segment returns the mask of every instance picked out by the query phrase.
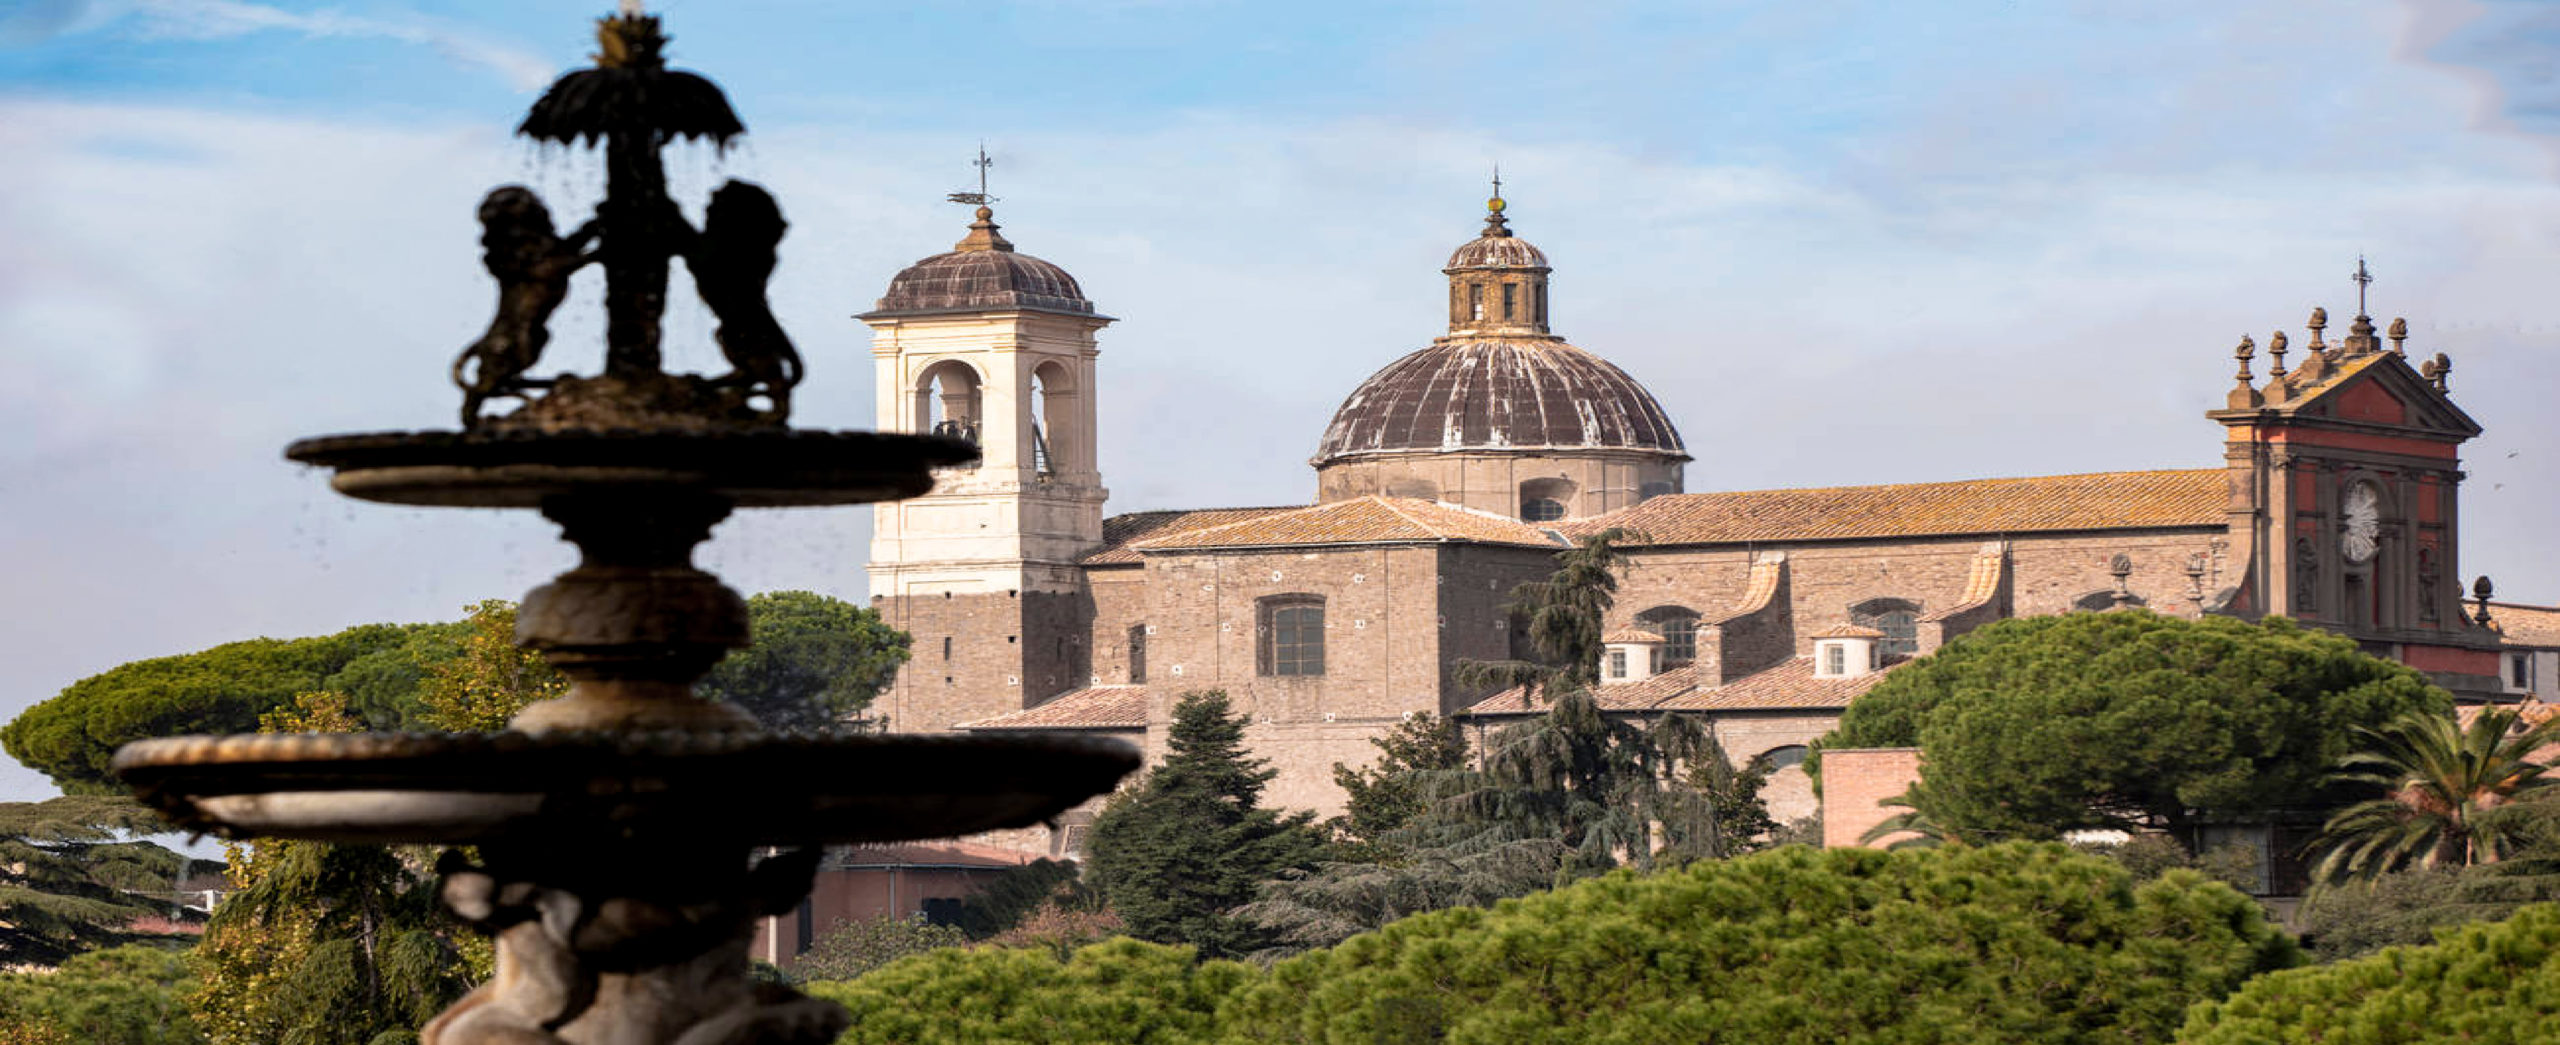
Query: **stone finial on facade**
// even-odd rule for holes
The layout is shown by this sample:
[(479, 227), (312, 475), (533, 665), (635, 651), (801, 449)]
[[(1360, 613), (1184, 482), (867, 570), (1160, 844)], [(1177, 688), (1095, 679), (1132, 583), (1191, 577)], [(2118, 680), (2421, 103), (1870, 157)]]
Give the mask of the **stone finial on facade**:
[(2392, 344), (2391, 351), (2395, 354), (2406, 356), (2404, 343), (2407, 337), (2407, 326), (2405, 318), (2396, 317), (2389, 325), (2387, 335)]
[(2487, 604), (2495, 592), (2490, 577), (2481, 574), (2475, 581), (2472, 592), (2476, 608), (2473, 619), (2478, 625), (2486, 626), (2493, 620)]
[(2255, 345), (2252, 338), (2244, 334), (2233, 354), (2238, 364), (2235, 380), (2236, 386), (2229, 395), (2228, 404), (2231, 409), (2247, 409), (2260, 406), (2263, 400), (2253, 386), (2251, 362), (2255, 352)]
[(2436, 390), (2443, 393), (2449, 393), (2449, 374), (2453, 365), (2445, 353), (2440, 352), (2420, 365), (2419, 370), (2422, 377)]
[(2379, 341), (2376, 335), (2376, 330), (2369, 316), (2359, 313), (2352, 322), (2350, 334), (2344, 344), (2344, 353), (2348, 356), (2360, 356), (2379, 350)]
[(2121, 609), (2134, 604), (2134, 597), (2129, 589), (2129, 577), (2133, 570), (2133, 563), (2129, 555), (2119, 552), (2112, 556), (2109, 562), (2109, 573), (2113, 579), (2114, 587), (2112, 594), (2113, 608)]
[(2323, 335), (2327, 321), (2325, 307), (2314, 307), (2307, 325), (2311, 333), (2309, 348), (2315, 351), (2325, 350), (2326, 346)]
[(2284, 380), (2288, 373), (2285, 361), (2285, 356), (2288, 350), (2286, 336), (2281, 330), (2272, 335), (2268, 346), (2269, 366), (2269, 375), (2271, 382)]

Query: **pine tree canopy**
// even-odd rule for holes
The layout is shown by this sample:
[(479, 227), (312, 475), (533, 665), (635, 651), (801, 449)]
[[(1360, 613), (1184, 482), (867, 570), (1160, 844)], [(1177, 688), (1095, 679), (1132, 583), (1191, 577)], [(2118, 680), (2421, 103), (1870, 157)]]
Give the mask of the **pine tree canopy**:
[(84, 950), (161, 937), (132, 929), (137, 920), (177, 916), (177, 885), (182, 878), (215, 865), (190, 859), (156, 843), (127, 836), (169, 831), (167, 825), (133, 799), (81, 794), (32, 803), (0, 803), (0, 966), (50, 966)]
[(2254, 624), (2229, 618), (2181, 619), (2137, 610), (1998, 620), (1891, 674), (1853, 703), (1818, 748), (1920, 747), (1924, 764), (1915, 808), (1945, 829), (1968, 838), (2052, 838), (2075, 828), (2175, 828), (2201, 815), (2336, 804), (2330, 769), (2359, 743), (2357, 732), (2410, 712), (2449, 714), (2450, 696), (2407, 667), (2361, 653), (2353, 641), (2272, 617)]
[(2251, 976), (2299, 963), (2300, 954), (2248, 897), (2185, 870), (2137, 887), (2120, 864), (2053, 845), (2016, 845), (1903, 853), (1796, 847), (1647, 874), (1626, 870), (1498, 905), (1425, 914), (1268, 967), (1195, 959), (1192, 949), (1116, 939), (1058, 956), (1044, 950), (950, 949), (896, 963), (856, 981), (811, 987), (855, 1012), (849, 1045), (1096, 1041), (1258, 1043), (1450, 1042), (1501, 1045), (1749, 1041), (1916, 1045), (1969, 1041), (2069, 1045), (2167, 1041), (2194, 1002), (2224, 997)]

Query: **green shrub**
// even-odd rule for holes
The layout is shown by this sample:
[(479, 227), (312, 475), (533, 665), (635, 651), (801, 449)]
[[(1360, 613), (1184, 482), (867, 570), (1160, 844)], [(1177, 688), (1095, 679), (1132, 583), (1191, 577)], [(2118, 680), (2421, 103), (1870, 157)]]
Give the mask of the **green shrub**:
[(2186, 870), (2137, 887), (2119, 864), (2052, 845), (1904, 852), (1792, 848), (1650, 874), (1622, 870), (1551, 893), (1417, 916), (1259, 971), (1232, 963), (1193, 964), (1191, 950), (1116, 938), (1061, 957), (1045, 950), (945, 950), (899, 962), (850, 983), (812, 983), (809, 990), (852, 1007), (857, 1025), (845, 1042), (1477, 1042), (1500, 1045), (1546, 1042), (2152, 1042), (2168, 1040), (2193, 1002), (2223, 997), (2252, 975), (2300, 962), (2300, 954), (2248, 898)]
[(2177, 1040), (2185, 1045), (2289, 1045), (2314, 1042), (2371, 1045), (2459, 1042), (2469, 1045), (2539, 1045), (2552, 1040), (2560, 1025), (2560, 904), (2524, 907), (2506, 922), (2470, 924), (2443, 931), (2431, 947), (2393, 947), (2371, 956), (2342, 963), (2273, 974), (2254, 981), (2228, 1000), (2198, 1006)]

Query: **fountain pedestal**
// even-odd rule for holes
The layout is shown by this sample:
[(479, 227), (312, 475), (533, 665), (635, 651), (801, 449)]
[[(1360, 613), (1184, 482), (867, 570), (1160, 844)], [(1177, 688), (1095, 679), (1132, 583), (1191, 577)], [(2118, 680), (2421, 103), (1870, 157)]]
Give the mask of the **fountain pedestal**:
[[(339, 435), (294, 443), (288, 458), (332, 470), (335, 490), (358, 499), (403, 505), (539, 509), (581, 550), (580, 564), (524, 598), (517, 636), (572, 680), (566, 696), (523, 708), (503, 732), (484, 734), (272, 734), (144, 740), (118, 750), (114, 771), (181, 828), (232, 837), (477, 846), (476, 858), (450, 850), (438, 865), (446, 905), (497, 940), (497, 975), (424, 1028), (425, 1045), (820, 1045), (843, 1030), (840, 1008), (748, 977), (747, 948), (754, 921), (798, 904), (824, 845), (962, 835), (1038, 823), (1111, 786), (1139, 763), (1131, 745), (1104, 740), (764, 733), (744, 711), (697, 697), (691, 687), (722, 655), (750, 641), (743, 601), (689, 558), (733, 509), (854, 504), (922, 495), (934, 470), (974, 461), (975, 447), (948, 437), (789, 429), (788, 400), (801, 363), (762, 299), (783, 224), (769, 194), (735, 180), (715, 193), (698, 231), (670, 203), (656, 149), (677, 136), (725, 141), (743, 129), (709, 80), (664, 68), (657, 19), (629, 13), (601, 21), (598, 66), (562, 77), (521, 128), (541, 141), (605, 145), (608, 192), (594, 219), (562, 238), (538, 198), (520, 186), (497, 189), (481, 207), (489, 269), (500, 281), (498, 316), (453, 368), (465, 397), (463, 431)], [(592, 262), (606, 266), (607, 365), (597, 377), (530, 378), (574, 269)], [(718, 378), (660, 372), (659, 321), (673, 257), (680, 257), (720, 323), (716, 338), (735, 370)], [(512, 415), (484, 416), (484, 406), (503, 397), (525, 401)]]

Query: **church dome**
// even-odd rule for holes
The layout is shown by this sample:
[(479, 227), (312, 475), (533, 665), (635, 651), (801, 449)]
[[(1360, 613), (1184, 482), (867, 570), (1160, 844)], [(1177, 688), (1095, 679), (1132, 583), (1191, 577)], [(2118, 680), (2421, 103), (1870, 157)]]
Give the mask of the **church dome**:
[(1090, 314), (1095, 310), (1073, 277), (1055, 264), (1017, 251), (998, 232), (989, 207), (978, 207), (970, 233), (949, 252), (922, 259), (896, 275), (873, 311), (862, 318), (905, 314), (1021, 309)]
[(1354, 390), (1337, 411), (1320, 444), (1316, 465), (1369, 453), (1497, 451), (1630, 451), (1686, 460), (1682, 442), (1664, 410), (1649, 392), (1618, 367), (1551, 334), (1547, 322), (1549, 264), (1542, 251), (1511, 233), (1497, 184), (1480, 236), (1456, 248), (1445, 270), (1450, 286), (1449, 334), (1379, 370)]
[(1680, 436), (1655, 398), (1629, 375), (1604, 359), (1556, 338), (1449, 337), (1387, 365), (1356, 388), (1335, 414), (1321, 442), (1316, 463), (1362, 454), (1407, 451), (1529, 450), (1632, 450), (1686, 457)]

